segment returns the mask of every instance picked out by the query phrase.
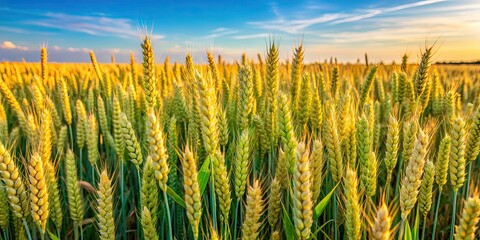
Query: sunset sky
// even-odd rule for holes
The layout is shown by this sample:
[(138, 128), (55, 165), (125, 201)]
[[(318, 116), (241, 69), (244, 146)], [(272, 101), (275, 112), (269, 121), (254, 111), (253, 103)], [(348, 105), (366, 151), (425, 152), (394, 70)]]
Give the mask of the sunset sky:
[(367, 52), (372, 62), (383, 60), (387, 62), (394, 60), (399, 61), (402, 54), (407, 52), (415, 62), (422, 46), (435, 44), (436, 51), (434, 61), (480, 60), (480, 0), (435, 0), (415, 1), (409, 0), (395, 1), (379, 0), (357, 1), (352, 0), (322, 1), (305, 0), (295, 1), (253, 1), (249, 0), (197, 1), (170, 0), (152, 1), (65, 0), (23, 1), (0, 0), (0, 61), (19, 61), (23, 58), (28, 61), (39, 61), (39, 48), (44, 44), (48, 46), (50, 62), (89, 62), (88, 51), (94, 50), (100, 62), (109, 62), (111, 54), (115, 54), (117, 62), (127, 62), (130, 50), (140, 59), (140, 41), (146, 33), (153, 38), (157, 62), (162, 62), (167, 54), (172, 61), (183, 62), (186, 52), (192, 53), (197, 63), (204, 63), (206, 59), (205, 51), (210, 50), (230, 61), (238, 59), (244, 51), (252, 57), (257, 53), (265, 53), (268, 42), (274, 40), (280, 43), (280, 56), (284, 59), (291, 57), (294, 46), (303, 40), (307, 62), (320, 61), (333, 56), (342, 62), (354, 62)]

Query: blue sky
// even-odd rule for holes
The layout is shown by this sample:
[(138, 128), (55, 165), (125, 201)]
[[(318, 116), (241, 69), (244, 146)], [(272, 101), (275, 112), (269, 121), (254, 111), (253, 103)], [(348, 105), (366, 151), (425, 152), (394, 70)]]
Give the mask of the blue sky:
[(93, 50), (101, 62), (108, 62), (114, 53), (118, 62), (127, 62), (130, 50), (140, 59), (140, 41), (146, 33), (153, 37), (157, 62), (162, 62), (167, 54), (172, 61), (182, 62), (187, 51), (192, 53), (197, 63), (205, 63), (207, 49), (229, 60), (239, 59), (243, 52), (252, 57), (259, 53), (265, 53), (267, 43), (272, 38), (280, 43), (280, 56), (284, 59), (291, 57), (294, 46), (303, 40), (306, 51), (305, 61), (320, 61), (335, 55), (339, 61), (354, 61), (367, 52), (372, 61), (399, 61), (401, 55), (406, 52), (412, 56), (411, 60), (415, 61), (419, 51), (424, 45), (436, 42), (437, 50), (436, 60), (465, 60), (480, 59), (480, 2), (475, 0), (407, 0), (395, 1), (379, 0), (357, 1), (353, 0), (321, 1), (306, 0), (294, 1), (255, 1), (247, 0), (201, 1), (152, 1), (64, 0), (24, 1), (0, 0), (0, 60), (19, 61), (23, 58), (29, 61), (39, 61), (39, 48), (45, 43), (49, 51), (49, 61), (89, 62), (88, 51)]

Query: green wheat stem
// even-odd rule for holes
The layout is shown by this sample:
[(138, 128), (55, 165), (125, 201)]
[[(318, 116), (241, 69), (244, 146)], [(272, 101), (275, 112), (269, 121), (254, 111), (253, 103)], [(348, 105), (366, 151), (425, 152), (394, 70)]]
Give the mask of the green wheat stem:
[(41, 240), (44, 240), (45, 238), (45, 232), (40, 230), (40, 232)]
[(424, 240), (425, 238), (425, 231), (427, 218), (428, 217), (424, 216), (423, 222), (421, 239)]
[(74, 225), (74, 229), (73, 227), (74, 231), (74, 239), (77, 240), (79, 239), (78, 234), (78, 224), (75, 220)]
[[(142, 187), (141, 188), (142, 180), (140, 174), (140, 169), (138, 165), (136, 165), (137, 175), (138, 187), (140, 195), (141, 195), (141, 191)], [(141, 201), (139, 199), (138, 204), (138, 209), (142, 209)], [(137, 225), (137, 228), (140, 229), (141, 227), (140, 221), (136, 221)], [(139, 230), (139, 234), (141, 237), (141, 233)], [(165, 203), (168, 205), (168, 202)], [(171, 229), (171, 226), (170, 227)]]
[(432, 240), (435, 240), (435, 236), (436, 230), (438, 219), (438, 213), (441, 200), (441, 189), (439, 189), (436, 203), (435, 212), (433, 228), (432, 233)]
[[(213, 229), (216, 230), (217, 228), (217, 218), (216, 205), (215, 200), (216, 202), (215, 195), (214, 176), (213, 171), (214, 173), (213, 164), (213, 159), (211, 159), (210, 164), (211, 179), (210, 186), (211, 204), (212, 216), (212, 221)], [(210, 158), (211, 158), (211, 156), (207, 156)]]
[(227, 239), (226, 230), (227, 227), (225, 226), (229, 224), (225, 223), (224, 225), (223, 223), (220, 227), (223, 239)]
[(121, 205), (121, 218), (120, 222), (124, 225), (124, 231), (122, 231), (123, 238), (121, 239), (126, 239), (127, 235), (126, 234), (126, 222), (125, 205), (124, 190), (125, 186), (124, 177), (124, 164), (122, 160), (120, 160), (120, 187)]
[(142, 182), (140, 173), (141, 173), (139, 166), (136, 166), (137, 174), (138, 186), (140, 190), (141, 188), (141, 184)]
[(26, 218), (22, 218), (24, 226), (25, 226), (25, 230), (27, 233), (28, 239), (31, 240), (32, 240), (32, 237), (30, 233), (29, 228), (27, 223)]
[[(138, 205), (138, 209), (142, 209), (141, 200), (140, 201), (141, 189), (142, 189), (141, 186), (142, 181), (141, 179), (139, 167), (138, 165), (135, 165), (137, 174), (138, 187), (139, 191), (140, 195), (139, 193)], [(141, 225), (140, 221), (136, 221), (137, 230), (141, 228)], [(142, 231), (138, 231), (139, 237), (140, 239), (141, 237)]]
[(225, 237), (224, 235), (225, 238), (223, 239), (228, 239), (227, 236), (229, 236), (231, 234), (230, 227), (226, 222), (225, 225)]
[(237, 197), (236, 207), (235, 211), (234, 224), (233, 226), (234, 230), (233, 239), (237, 239), (237, 224), (239, 207), (240, 200)]
[(170, 212), (169, 208), (168, 199), (166, 191), (163, 191), (164, 198), (164, 202), (166, 210), (167, 215), (168, 231), (168, 238), (169, 240), (173, 240), (172, 230), (172, 226), (171, 221)]
[(455, 190), (453, 194), (453, 202), (452, 215), (451, 219), (450, 234), (450, 238), (448, 239), (453, 240), (454, 238), (455, 222), (456, 212), (456, 203), (458, 190)]
[(385, 199), (387, 206), (389, 202), (390, 192), (391, 178), (391, 174), (389, 174), (388, 178), (387, 176), (386, 187), (386, 199)]
[(105, 150), (105, 155), (108, 155), (106, 154), (111, 152), (110, 151), (108, 144), (105, 143), (104, 145), (105, 147), (104, 152)]
[(82, 226), (81, 224), (77, 225), (79, 226), (80, 234), (80, 239), (83, 240), (84, 239), (83, 235), (83, 231)]
[(337, 213), (337, 190), (335, 190), (334, 195), (333, 203), (333, 207), (334, 225), (334, 239), (337, 240), (338, 240), (338, 230)]
[(465, 194), (465, 199), (468, 199), (469, 194), (470, 184), (472, 172), (473, 167), (472, 166), (474, 162), (475, 161), (469, 161), (468, 176), (467, 174), (466, 184), (465, 188), (463, 190)]
[(69, 126), (70, 140), (71, 148), (73, 149), (74, 144), (73, 143), (74, 135), (73, 137), (73, 132), (71, 124)]

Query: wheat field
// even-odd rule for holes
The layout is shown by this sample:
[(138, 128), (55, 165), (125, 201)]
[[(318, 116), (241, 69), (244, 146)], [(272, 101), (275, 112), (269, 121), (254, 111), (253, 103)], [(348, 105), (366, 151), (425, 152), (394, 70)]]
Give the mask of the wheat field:
[(91, 64), (71, 64), (49, 63), (47, 49), (40, 48), (40, 63), (0, 63), (0, 226), (2, 239), (287, 239), (478, 239), (477, 226), (480, 213), (479, 177), (480, 125), (480, 67), (473, 65), (449, 65), (433, 64), (435, 47), (423, 47), (418, 63), (412, 64), (405, 54), (398, 64), (369, 63), (366, 54), (364, 63), (340, 64), (335, 61), (304, 64), (304, 50), (301, 44), (295, 46), (292, 59), (280, 62), (278, 45), (273, 41), (268, 44), (265, 55), (259, 53), (257, 59), (248, 59), (244, 53), (239, 62), (229, 63), (207, 51), (208, 62), (195, 63), (191, 55), (187, 54), (183, 63), (169, 63), (168, 56), (162, 64), (154, 57), (151, 40), (147, 35), (141, 44), (143, 59), (137, 60), (131, 55), (131, 64), (98, 64), (94, 53), (90, 52)]

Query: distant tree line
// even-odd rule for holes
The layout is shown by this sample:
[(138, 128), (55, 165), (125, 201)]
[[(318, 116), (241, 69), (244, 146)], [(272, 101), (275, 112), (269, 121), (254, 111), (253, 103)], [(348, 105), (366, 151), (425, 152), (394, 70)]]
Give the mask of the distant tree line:
[(469, 64), (480, 64), (480, 60), (475, 60), (477, 61), (468, 61), (452, 62), (445, 62), (447, 61), (441, 62), (436, 62), (436, 64), (445, 64), (454, 65)]

